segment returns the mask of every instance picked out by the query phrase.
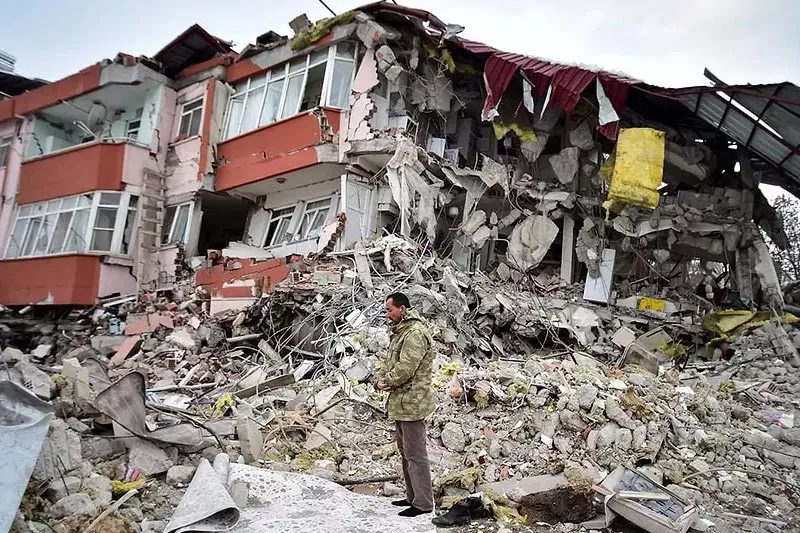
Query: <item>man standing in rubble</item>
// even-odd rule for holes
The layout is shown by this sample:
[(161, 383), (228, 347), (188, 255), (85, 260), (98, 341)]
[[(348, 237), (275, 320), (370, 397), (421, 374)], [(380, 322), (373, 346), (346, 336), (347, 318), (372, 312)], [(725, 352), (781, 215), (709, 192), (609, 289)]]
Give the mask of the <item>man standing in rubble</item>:
[(390, 392), (387, 404), (389, 422), (395, 422), (397, 446), (401, 456), (406, 489), (406, 499), (392, 502), (395, 506), (408, 506), (398, 514), (405, 517), (413, 517), (432, 512), (434, 507), (430, 467), (427, 453), (425, 418), (434, 411), (434, 400), (431, 385), (432, 378), (433, 344), (427, 324), (418, 312), (411, 308), (409, 299), (405, 294), (397, 292), (388, 296), (385, 303), (387, 319), (392, 323), (392, 333), (387, 356), (381, 377), (377, 383), (378, 389)]

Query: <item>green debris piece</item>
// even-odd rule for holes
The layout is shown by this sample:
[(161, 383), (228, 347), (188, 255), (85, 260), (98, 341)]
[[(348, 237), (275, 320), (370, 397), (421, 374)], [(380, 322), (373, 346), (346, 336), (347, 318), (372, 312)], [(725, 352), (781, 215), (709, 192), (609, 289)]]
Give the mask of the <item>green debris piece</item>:
[(321, 20), (312, 27), (297, 34), (291, 40), (291, 47), (293, 51), (301, 50), (310, 46), (324, 37), (331, 31), (333, 27), (353, 21), (357, 15), (357, 11), (349, 11), (339, 15)]
[(59, 391), (68, 385), (68, 378), (62, 374), (57, 373), (50, 376), (52, 380)]
[(482, 409), (488, 407), (489, 403), (489, 395), (485, 392), (481, 390), (475, 393), (475, 401), (477, 406)]
[(454, 486), (470, 491), (474, 490), (479, 482), (483, 481), (482, 475), (478, 467), (472, 467), (453, 473), (437, 481), (437, 487)]
[(686, 354), (688, 347), (679, 343), (666, 343), (658, 347), (668, 358), (674, 360), (678, 360)]
[(451, 377), (453, 376), (462, 370), (462, 364), (458, 361), (452, 361), (442, 366), (439, 372), (442, 376)]
[(483, 500), (484, 506), (488, 508), (495, 519), (501, 522), (514, 524), (523, 525), (527, 522), (527, 517), (520, 515), (510, 504), (508, 500), (504, 496), (489, 489), (483, 489)]
[(507, 392), (510, 398), (513, 399), (521, 395), (526, 395), (529, 391), (530, 386), (528, 383), (520, 382), (512, 382), (507, 388)]
[(119, 495), (124, 494), (132, 490), (137, 489), (137, 490), (145, 486), (146, 480), (144, 476), (140, 476), (140, 477), (133, 481), (126, 482), (117, 480), (112, 480), (111, 485), (112, 493), (115, 495)]
[(234, 397), (232, 393), (224, 393), (215, 403), (211, 415), (214, 419), (222, 417), (229, 408), (233, 406), (235, 402)]

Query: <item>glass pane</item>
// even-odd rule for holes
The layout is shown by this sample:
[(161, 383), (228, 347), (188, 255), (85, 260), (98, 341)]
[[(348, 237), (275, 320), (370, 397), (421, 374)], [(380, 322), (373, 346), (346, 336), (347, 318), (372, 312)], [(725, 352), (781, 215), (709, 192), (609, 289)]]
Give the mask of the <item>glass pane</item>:
[(339, 108), (345, 108), (347, 105), (351, 87), (351, 82), (354, 63), (349, 61), (336, 60), (334, 63), (334, 68), (332, 76), (330, 93), (328, 106)]
[(171, 241), (174, 243), (185, 243), (185, 237), (186, 229), (188, 225), (189, 211), (190, 205), (182, 205), (179, 209)]
[(353, 59), (355, 51), (355, 43), (347, 42), (341, 42), (336, 45), (336, 57)]
[(64, 246), (70, 222), (71, 222), (73, 214), (72, 212), (66, 212), (58, 214), (58, 219), (48, 251), (48, 253), (60, 253)]
[[(7, 159), (9, 150), (9, 144), (0, 144), (0, 168), (6, 166)], [(4, 139), (0, 141), (0, 142), (4, 142), (6, 140)]]
[(89, 209), (82, 209), (74, 213), (72, 225), (69, 231), (66, 244), (64, 250), (66, 252), (81, 252), (86, 250), (86, 233), (88, 225), (89, 213)]
[(16, 223), (8, 247), (6, 257), (13, 258), (18, 256), (22, 247), (24, 236), (30, 219), (19, 219)]
[(177, 209), (176, 205), (167, 207), (165, 212), (164, 219), (162, 227), (162, 244), (166, 244), (169, 242), (170, 232)]
[(24, 217), (29, 216), (32, 212), (32, 206), (30, 205), (25, 205), (20, 207), (19, 215), (17, 216)]
[(328, 199), (325, 199), (309, 203), (304, 210), (307, 212), (312, 210), (323, 209), (329, 209), (331, 201), (329, 197)]
[(193, 102), (185, 104), (183, 108), (184, 113), (201, 107), (203, 103), (203, 99), (200, 99)]
[(134, 195), (131, 195), (129, 201), (129, 209), (136, 209), (138, 205), (138, 196)]
[(77, 197), (68, 197), (70, 198), (65, 198), (63, 199), (62, 208), (64, 210), (74, 209), (77, 203)]
[(249, 90), (251, 91), (259, 88), (264, 86), (266, 82), (267, 75), (265, 73), (260, 75), (252, 77), (250, 80), (250, 85)]
[(115, 225), (117, 210), (116, 208), (98, 208), (97, 211), (94, 227), (96, 228), (113, 230)]
[(241, 132), (246, 132), (255, 129), (258, 123), (259, 115), (263, 101), (264, 91), (263, 87), (249, 93), (242, 122)]
[(309, 66), (313, 66), (326, 61), (328, 57), (329, 51), (328, 47), (327, 49), (315, 51), (311, 54)]
[(267, 235), (265, 239), (265, 246), (271, 246), (279, 244), (285, 241), (286, 233), (291, 219), (290, 215), (289, 217), (283, 217), (271, 220), (268, 229)]
[(247, 89), (248, 80), (244, 80), (234, 86), (234, 90), (235, 98), (239, 98)]
[(32, 214), (36, 215), (40, 214), (44, 214), (44, 213), (46, 209), (46, 203), (38, 203), (36, 204), (32, 204)]
[(95, 229), (93, 235), (91, 249), (95, 251), (101, 251), (110, 252), (113, 234), (113, 230)]
[(180, 124), (179, 129), (179, 136), (188, 136), (189, 134), (190, 119), (190, 115), (182, 115)]
[(299, 72), (305, 69), (307, 62), (308, 56), (305, 56), (292, 60), (289, 67), (289, 72), (290, 74), (294, 73)]
[[(127, 214), (123, 236), (121, 248), (121, 254), (127, 254), (129, 253), (132, 236), (132, 234), (136, 216), (136, 211), (133, 209), (129, 209)], [(132, 197), (132, 201), (136, 197)]]
[(190, 127), (189, 134), (191, 136), (199, 135), (202, 115), (202, 110), (197, 110), (192, 114)]
[(226, 134), (226, 138), (229, 138), (239, 134), (239, 125), (242, 113), (244, 101), (244, 96), (243, 96), (232, 101), (229, 113), (229, 120)]
[(51, 213), (59, 211), (61, 207), (61, 199), (55, 199), (57, 200), (52, 200), (47, 203), (47, 213)]
[(93, 197), (92, 194), (84, 194), (86, 195), (79, 196), (78, 199), (78, 207), (80, 208), (87, 207), (91, 206)]
[(33, 251), (34, 255), (43, 255), (47, 253), (48, 245), (56, 224), (57, 215), (53, 214), (47, 216), (43, 219), (43, 223), (36, 240), (36, 244)]
[(22, 255), (30, 255), (33, 251), (37, 235), (43, 219), (38, 217), (31, 220), (28, 226), (24, 241), (24, 247)]
[(281, 95), (283, 90), (284, 80), (281, 79), (268, 85), (266, 98), (259, 122), (259, 127), (275, 121), (278, 117), (278, 107), (279, 109)]
[(100, 201), (100, 205), (115, 206), (119, 206), (121, 197), (121, 193), (101, 193)]
[(302, 103), (301, 107), (301, 111), (312, 109), (318, 107), (320, 103), (322, 92), (322, 88), (325, 75), (325, 64), (321, 64), (309, 69)]
[(303, 76), (299, 75), (289, 78), (284, 105), (281, 115), (281, 118), (291, 116), (297, 113), (298, 105), (302, 90)]

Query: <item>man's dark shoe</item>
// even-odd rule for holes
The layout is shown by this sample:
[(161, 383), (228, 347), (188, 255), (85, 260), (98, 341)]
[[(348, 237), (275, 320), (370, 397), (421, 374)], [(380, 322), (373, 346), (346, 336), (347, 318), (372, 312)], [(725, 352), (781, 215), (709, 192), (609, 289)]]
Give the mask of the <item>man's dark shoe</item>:
[(485, 518), (488, 514), (484, 507), (480, 497), (471, 497), (454, 504), (446, 514), (438, 516), (432, 519), (432, 523), (439, 527), (449, 527), (469, 524), (472, 519)]
[(407, 500), (405, 499), (401, 500), (396, 500), (391, 502), (391, 505), (399, 507), (409, 507), (413, 505)]
[(412, 506), (412, 507), (408, 508), (398, 513), (399, 516), (404, 517), (415, 517), (426, 514), (430, 514), (430, 511), (424, 511)]

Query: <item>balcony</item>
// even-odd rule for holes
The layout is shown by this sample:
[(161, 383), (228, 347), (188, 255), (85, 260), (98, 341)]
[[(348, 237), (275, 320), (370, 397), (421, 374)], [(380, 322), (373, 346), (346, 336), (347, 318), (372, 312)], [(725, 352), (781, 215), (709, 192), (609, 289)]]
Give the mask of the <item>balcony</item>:
[(331, 145), (334, 133), (338, 132), (340, 111), (336, 109), (320, 108), (289, 117), (243, 134), (218, 144), (218, 167), (216, 173), (216, 191), (227, 191), (322, 163), (338, 163), (338, 147)]
[(31, 304), (54, 305), (92, 305), (96, 302), (101, 275), (101, 257), (96, 255), (64, 255), (62, 256), (38, 257), (0, 261), (0, 301), (5, 305), (26, 305)]
[(135, 142), (125, 139), (110, 141), (95, 141), (24, 161), (21, 167), (17, 204), (26, 204), (98, 190), (123, 190), (126, 184), (133, 185), (141, 185), (144, 167), (149, 164), (149, 149)]

